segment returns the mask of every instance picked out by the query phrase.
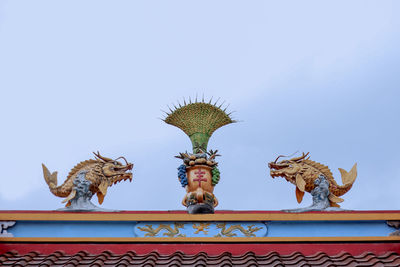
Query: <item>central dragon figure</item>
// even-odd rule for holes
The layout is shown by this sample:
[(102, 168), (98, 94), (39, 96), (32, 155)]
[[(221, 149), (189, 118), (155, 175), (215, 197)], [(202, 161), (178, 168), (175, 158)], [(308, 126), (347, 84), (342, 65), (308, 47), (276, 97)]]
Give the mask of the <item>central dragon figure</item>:
[[(103, 204), (102, 203), (109, 187), (121, 181), (129, 180), (132, 181), (132, 173), (128, 171), (133, 169), (133, 164), (128, 162), (124, 157), (120, 157), (114, 160), (106, 157), (101, 156), (99, 152), (93, 154), (95, 155), (95, 159), (91, 159), (78, 163), (69, 173), (63, 185), (57, 186), (57, 172), (50, 173), (47, 167), (43, 164), (42, 165), (44, 178), (49, 187), (50, 191), (56, 196), (65, 198), (61, 203), (66, 203), (66, 207), (70, 206), (72, 200), (80, 195), (86, 195), (90, 201), (90, 198), (95, 194), (97, 195), (99, 204)], [(123, 159), (126, 163), (124, 164), (118, 161), (118, 159)], [(81, 191), (89, 191), (87, 192), (79, 192)]]
[[(334, 207), (338, 208), (341, 206), (338, 203), (345, 201), (340, 197), (350, 190), (357, 176), (357, 164), (355, 164), (349, 172), (343, 169), (339, 168), (341, 175), (343, 185), (338, 185), (334, 179), (332, 173), (328, 167), (312, 160), (306, 157), (310, 154), (308, 153), (302, 155), (288, 160), (284, 160), (277, 162), (281, 155), (274, 162), (270, 162), (268, 165), (270, 169), (270, 174), (272, 178), (278, 177), (282, 177), (296, 186), (296, 196), (298, 203), (301, 203), (305, 192), (310, 192), (313, 196), (313, 202), (321, 202), (324, 197), (321, 192), (323, 188), (324, 184), (326, 184), (326, 188), (327, 206), (323, 208)], [(313, 203), (313, 205), (310, 210), (318, 210), (312, 208), (317, 203)]]

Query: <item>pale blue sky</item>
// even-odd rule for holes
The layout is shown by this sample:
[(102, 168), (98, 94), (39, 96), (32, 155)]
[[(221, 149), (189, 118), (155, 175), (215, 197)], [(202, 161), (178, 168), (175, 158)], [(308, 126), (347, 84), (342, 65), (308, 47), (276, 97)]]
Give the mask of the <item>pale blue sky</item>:
[(276, 210), (310, 205), (312, 199), (308, 195), (300, 206), (296, 202), (294, 186), (281, 179), (272, 179), (266, 164), (280, 154), (290, 154), (296, 151), (310, 152), (311, 159), (328, 165), (340, 184), (339, 167), (349, 170), (357, 161), (359, 174), (352, 190), (344, 196), (343, 209), (398, 209), (400, 205), (399, 105), (400, 95), (400, 1), (78, 1), (0, 1), (0, 110), (2, 126), (0, 133), (0, 209), (54, 209), (62, 207), (61, 200), (50, 193), (42, 176), (41, 163), (45, 163), (50, 170), (59, 172), (59, 184), (77, 162), (93, 157), (91, 152), (98, 150), (107, 157), (124, 156), (135, 165), (133, 183), (120, 183), (110, 189), (102, 207), (129, 210), (168, 210), (183, 209), (180, 203), (184, 193), (175, 175), (180, 162), (172, 156), (191, 148), (189, 138), (182, 132), (156, 118), (163, 116), (161, 110), (184, 97), (199, 95), (219, 97), (227, 102), (240, 122), (217, 130), (209, 142), (209, 149), (220, 149), (221, 180), (214, 191), (220, 202), (218, 209)]

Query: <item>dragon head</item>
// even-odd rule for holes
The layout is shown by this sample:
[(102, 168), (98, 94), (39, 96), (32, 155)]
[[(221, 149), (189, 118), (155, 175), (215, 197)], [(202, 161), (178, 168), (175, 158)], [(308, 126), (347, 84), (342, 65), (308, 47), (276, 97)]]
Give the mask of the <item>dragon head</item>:
[[(110, 185), (114, 184), (118, 182), (127, 180), (128, 178), (131, 182), (132, 180), (132, 175), (131, 171), (133, 167), (133, 163), (128, 163), (126, 159), (124, 157), (120, 157), (114, 160), (103, 156), (102, 157), (98, 151), (97, 153), (93, 153), (96, 157), (97, 160), (102, 162), (103, 163), (102, 168), (102, 172), (107, 179)], [(125, 161), (125, 165), (117, 160), (122, 159)]]
[(280, 157), (282, 157), (282, 155), (277, 157), (277, 158), (274, 162), (270, 162), (268, 165), (270, 169), (270, 174), (272, 178), (278, 177), (282, 177), (286, 179), (288, 181), (292, 183), (296, 184), (296, 177), (297, 173), (301, 170), (301, 164), (300, 166), (301, 161), (305, 159), (308, 155), (309, 153), (304, 154), (304, 152), (302, 156), (293, 158), (288, 160), (284, 160), (277, 162)]

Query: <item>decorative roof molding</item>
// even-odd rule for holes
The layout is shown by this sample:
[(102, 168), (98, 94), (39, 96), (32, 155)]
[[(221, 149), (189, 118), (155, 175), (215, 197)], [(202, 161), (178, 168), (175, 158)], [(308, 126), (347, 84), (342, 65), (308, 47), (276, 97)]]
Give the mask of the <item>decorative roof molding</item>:
[(267, 236), (267, 224), (263, 222), (188, 222), (167, 222), (163, 223), (151, 222), (142, 222), (135, 225), (134, 230), (136, 237), (164, 238), (193, 237), (221, 238), (228, 237), (245, 237), (249, 238), (258, 237), (263, 237)]
[[(0, 243), (9, 242), (106, 242), (163, 242), (192, 243), (201, 242), (205, 243), (228, 242), (247, 243), (262, 242), (331, 242), (366, 241), (399, 242), (400, 236), (393, 232), (392, 227), (398, 228), (400, 224), (400, 211), (319, 212), (297, 213), (290, 213), (271, 211), (246, 211), (236, 212), (230, 211), (218, 212), (214, 214), (194, 215), (179, 211), (167, 211), (149, 212), (127, 211), (118, 213), (104, 212), (84, 212), (80, 213), (33, 211), (2, 211), (0, 215), (0, 220), (3, 221)], [(18, 231), (14, 231), (12, 235), (5, 230), (10, 227), (18, 222)]]
[(82, 212), (76, 213), (56, 211), (0, 211), (0, 219), (5, 221), (12, 220), (37, 221), (192, 221), (196, 222), (205, 221), (328, 221), (367, 221), (376, 220), (385, 221), (400, 220), (400, 212), (395, 210), (390, 210), (386, 211), (353, 211), (331, 212), (288, 213), (279, 211), (218, 211), (214, 214), (194, 215), (188, 214), (184, 211), (153, 211), (149, 212), (141, 211), (122, 211), (117, 213), (109, 212)]

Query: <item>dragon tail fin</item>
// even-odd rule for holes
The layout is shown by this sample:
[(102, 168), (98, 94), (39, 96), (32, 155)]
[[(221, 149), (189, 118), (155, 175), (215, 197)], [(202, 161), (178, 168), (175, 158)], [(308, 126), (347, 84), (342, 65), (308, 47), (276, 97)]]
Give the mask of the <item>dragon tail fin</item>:
[(50, 189), (53, 189), (57, 187), (57, 171), (50, 173), (50, 172), (47, 167), (43, 164), (42, 163), (43, 174), (44, 178)]
[[(349, 191), (352, 187), (353, 184), (356, 179), (357, 175), (357, 163), (356, 163), (349, 172), (341, 168), (339, 168), (342, 178), (342, 181), (343, 185), (339, 186), (337, 186), (330, 192), (337, 197), (339, 197), (343, 195)], [(336, 202), (338, 201), (333, 201)]]
[(353, 184), (357, 176), (357, 163), (355, 163), (351, 170), (348, 172), (345, 170), (341, 168), (339, 168), (339, 172), (340, 170), (343, 185)]

